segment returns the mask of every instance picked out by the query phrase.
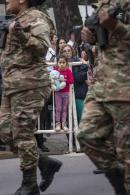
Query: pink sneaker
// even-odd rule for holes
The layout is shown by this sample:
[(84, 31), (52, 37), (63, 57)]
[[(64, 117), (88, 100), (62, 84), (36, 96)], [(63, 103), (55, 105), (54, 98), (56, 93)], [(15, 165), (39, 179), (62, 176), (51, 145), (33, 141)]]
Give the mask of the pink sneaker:
[(65, 122), (64, 123), (63, 121), (62, 126), (63, 131), (68, 132), (69, 130)]
[(58, 122), (56, 124), (55, 130), (56, 132), (60, 132), (61, 130), (61, 124), (62, 123)]

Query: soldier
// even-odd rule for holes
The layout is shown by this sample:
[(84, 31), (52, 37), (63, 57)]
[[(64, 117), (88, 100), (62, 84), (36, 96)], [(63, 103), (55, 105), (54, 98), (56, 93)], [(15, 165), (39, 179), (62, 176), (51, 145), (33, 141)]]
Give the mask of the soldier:
[[(100, 25), (105, 28), (109, 31), (109, 42), (107, 48), (104, 50), (99, 52), (98, 58), (99, 58), (98, 64), (95, 68), (95, 76), (96, 80), (89, 90), (86, 98), (82, 120), (80, 124), (78, 135), (78, 139), (80, 143), (82, 149), (90, 158), (97, 167), (103, 171), (110, 182), (114, 188), (116, 195), (130, 195), (130, 83), (130, 75), (129, 77), (130, 69), (130, 20), (129, 13), (130, 1), (126, 0), (100, 0), (98, 16)], [(117, 2), (121, 7), (121, 8), (126, 10), (125, 15), (127, 14), (126, 20), (122, 22), (114, 18), (110, 17), (108, 10), (109, 8), (117, 5)], [(96, 40), (91, 30), (86, 27), (84, 27), (82, 31), (82, 39), (87, 42), (92, 43)]]
[(39, 11), (34, 7), (44, 2), (44, 0), (6, 0), (6, 11), (17, 16), (10, 24), (8, 28), (8, 33), (5, 46), (1, 56), (1, 62), (3, 74), (3, 95), (0, 113), (0, 137), (2, 141), (11, 144), (13, 139), (14, 145), (18, 148), (18, 152), (20, 159), (20, 167), (23, 174), (22, 186), (12, 195), (40, 195), (39, 188), (37, 184), (36, 170), (37, 164), (41, 172), (42, 179), (40, 186), (41, 191), (44, 191), (51, 183), (55, 174), (60, 168), (62, 164), (60, 161), (50, 158), (41, 153), (38, 152), (36, 141), (34, 134), (37, 123), (37, 117), (46, 100), (50, 96), (51, 87), (46, 63), (42, 59), (43, 55), (45, 56), (50, 43), (50, 35), (53, 30), (53, 26), (51, 20), (46, 15)]

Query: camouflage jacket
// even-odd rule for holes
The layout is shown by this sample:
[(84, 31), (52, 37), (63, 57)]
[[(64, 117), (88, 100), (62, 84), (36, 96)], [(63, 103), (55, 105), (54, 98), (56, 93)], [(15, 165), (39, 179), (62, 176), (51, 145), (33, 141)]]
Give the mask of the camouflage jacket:
[[(98, 57), (99, 59), (98, 64), (95, 69), (95, 75), (96, 81), (94, 85), (93, 86), (93, 91), (95, 95), (95, 98), (99, 101), (130, 101), (130, 18), (129, 16), (128, 24), (124, 24), (119, 21), (118, 22), (114, 31), (113, 32), (109, 32), (109, 45), (105, 51), (101, 52), (100, 52)], [(114, 6), (117, 2), (121, 4), (122, 7), (125, 6), (127, 7), (130, 4), (128, 0), (100, 0), (100, 6), (103, 7), (110, 7), (110, 5)]]
[(3, 85), (4, 93), (7, 95), (25, 90), (38, 88), (45, 86), (50, 85), (49, 76), (47, 70), (47, 66), (43, 58), (46, 54), (47, 50), (50, 45), (50, 34), (53, 30), (53, 26), (51, 21), (46, 15), (39, 11), (34, 8), (29, 8), (18, 17), (17, 19), (21, 24), (23, 26), (23, 30), (13, 33), (8, 33), (5, 48), (1, 56), (1, 62), (3, 78)]

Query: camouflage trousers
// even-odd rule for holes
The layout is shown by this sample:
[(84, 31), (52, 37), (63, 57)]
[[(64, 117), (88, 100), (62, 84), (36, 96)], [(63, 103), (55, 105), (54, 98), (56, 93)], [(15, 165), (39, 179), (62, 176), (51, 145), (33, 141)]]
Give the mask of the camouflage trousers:
[(93, 100), (85, 102), (84, 108), (80, 125), (79, 126), (79, 131), (77, 137), (79, 141), (81, 146), (81, 150), (86, 153), (96, 166), (101, 169), (105, 171), (109, 171), (110, 169), (117, 168), (123, 169), (125, 174), (125, 185), (127, 190), (130, 190), (130, 102), (98, 102), (93, 99)]
[(37, 166), (38, 157), (38, 152), (36, 140), (34, 136), (34, 132), (36, 131), (37, 121), (37, 117), (45, 103), (45, 101), (49, 96), (51, 91), (50, 87), (43, 87), (45, 88), (41, 88), (34, 90), (29, 90), (14, 94), (10, 96), (5, 96), (3, 95), (1, 108), (0, 111), (0, 139), (4, 142), (10, 144), (13, 140), (14, 146), (18, 148), (18, 154), (20, 158), (20, 166), (21, 170), (25, 170), (30, 169), (36, 166)]

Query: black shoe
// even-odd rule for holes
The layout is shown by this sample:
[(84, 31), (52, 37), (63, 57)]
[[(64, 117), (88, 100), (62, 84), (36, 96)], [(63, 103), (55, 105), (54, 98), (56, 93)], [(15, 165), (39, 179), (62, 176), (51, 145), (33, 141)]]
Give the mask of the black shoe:
[(33, 169), (29, 170), (23, 171), (23, 179), (21, 187), (13, 194), (11, 195), (40, 195), (40, 192), (37, 184), (36, 173), (36, 169)]
[(4, 145), (0, 145), (0, 151), (6, 151), (6, 146)]
[(92, 172), (95, 174), (103, 174), (104, 172), (104, 171), (100, 169), (97, 169)]
[(30, 191), (29, 187), (22, 186), (13, 194), (10, 195), (40, 195), (40, 194), (39, 190), (38, 185), (34, 185), (36, 186), (31, 186), (31, 190)]
[[(130, 192), (125, 192), (125, 194), (123, 194), (123, 195), (130, 195)], [(118, 195), (118, 194), (117, 194)], [(119, 195), (120, 195), (120, 194)], [(122, 195), (122, 194), (121, 194)]]
[(47, 138), (45, 137), (43, 137), (43, 142), (46, 142), (47, 140)]
[(124, 186), (124, 172), (118, 169), (114, 169), (112, 170), (107, 171), (109, 172), (105, 172), (105, 174), (107, 178), (113, 187), (115, 192), (115, 195), (130, 195), (128, 194), (127, 194)]
[(44, 159), (40, 158), (39, 159), (39, 167), (41, 174), (42, 180), (39, 186), (40, 190), (43, 192), (49, 187), (53, 180), (55, 173), (59, 171), (62, 165), (62, 164), (63, 163), (58, 160), (48, 157), (48, 163), (47, 167), (43, 167), (45, 166), (44, 163)]

